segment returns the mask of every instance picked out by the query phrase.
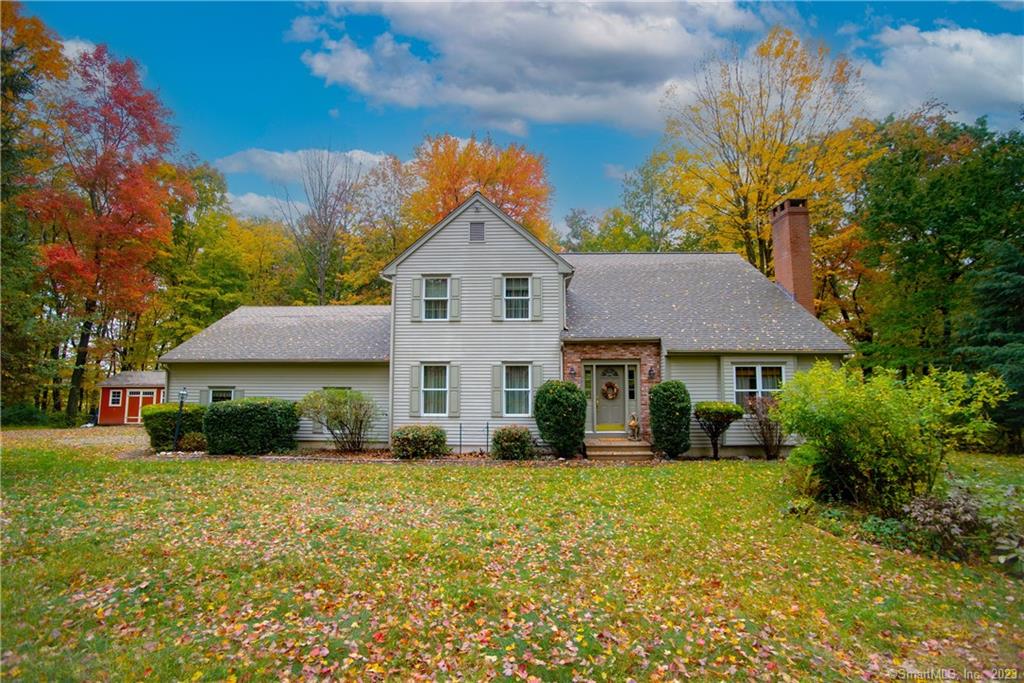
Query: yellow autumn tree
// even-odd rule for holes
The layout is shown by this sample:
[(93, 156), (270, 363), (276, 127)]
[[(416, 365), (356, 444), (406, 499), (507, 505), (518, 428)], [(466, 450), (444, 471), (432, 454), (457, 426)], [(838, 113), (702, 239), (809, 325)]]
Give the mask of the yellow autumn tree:
[(860, 76), (845, 57), (831, 57), (826, 46), (804, 43), (788, 29), (775, 28), (748, 54), (737, 47), (704, 63), (692, 92), (670, 92), (667, 101), (666, 139), (673, 160), (667, 172), (682, 203), (691, 207), (686, 230), (723, 249), (735, 249), (764, 274), (773, 275), (770, 210), (787, 196), (811, 199), (815, 239), (832, 239), (840, 229), (845, 206), (861, 173), (874, 154), (873, 123), (854, 118), (859, 97)]

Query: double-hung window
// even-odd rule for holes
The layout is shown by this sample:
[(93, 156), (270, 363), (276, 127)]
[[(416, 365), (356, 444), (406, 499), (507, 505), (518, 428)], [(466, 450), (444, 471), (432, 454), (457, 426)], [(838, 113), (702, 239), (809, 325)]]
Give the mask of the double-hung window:
[(212, 403), (224, 401), (230, 401), (234, 399), (234, 388), (228, 388), (223, 387), (219, 388), (210, 388), (210, 402)]
[(449, 278), (445, 277), (424, 277), (423, 314), (424, 320), (449, 320)]
[(504, 415), (511, 417), (526, 417), (530, 415), (531, 376), (530, 365), (505, 365), (504, 370), (504, 383), (503, 387), (504, 405)]
[(530, 278), (526, 276), (505, 276), (504, 281), (504, 316), (506, 320), (529, 320), (531, 295), (530, 286)]
[(448, 375), (449, 369), (447, 365), (422, 365), (422, 372), (421, 390), (422, 398), (422, 415), (427, 416), (446, 416), (448, 412)]
[(771, 397), (781, 389), (783, 377), (783, 367), (779, 365), (745, 365), (734, 367), (735, 402), (745, 408), (749, 408), (753, 400), (758, 397)]
[(109, 406), (114, 407), (118, 407), (122, 405), (122, 390), (118, 389), (119, 390), (111, 390), (109, 397)]

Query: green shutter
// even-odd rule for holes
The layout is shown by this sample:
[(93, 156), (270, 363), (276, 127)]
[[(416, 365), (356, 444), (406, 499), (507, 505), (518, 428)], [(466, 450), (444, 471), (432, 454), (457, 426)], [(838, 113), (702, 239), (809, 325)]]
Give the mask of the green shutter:
[(503, 366), (499, 364), (492, 366), (492, 417), (502, 417), (503, 413), (502, 396), (503, 379), (502, 375), (503, 371)]
[(448, 413), (448, 417), (460, 417), (460, 401), (461, 397), (460, 384), (460, 366), (453, 364), (449, 366), (449, 371), (448, 384), (449, 382)]
[(206, 405), (210, 404), (210, 389), (201, 389), (199, 392), (199, 400), (200, 404)]
[(422, 321), (423, 291), (423, 279), (415, 276), (411, 281), (411, 321)]
[(419, 417), (421, 412), (420, 401), (421, 396), (420, 392), (421, 368), (420, 364), (414, 364), (410, 366), (410, 375), (409, 388), (410, 392), (409, 399), (409, 413), (410, 417)]
[(540, 277), (533, 277), (531, 289), (532, 301), (532, 319), (539, 321), (543, 319), (543, 279)]
[(450, 278), (449, 283), (449, 321), (459, 321), (461, 314), (461, 282), (460, 278)]
[(502, 276), (493, 278), (493, 293), (492, 320), (499, 321), (504, 319), (504, 303), (503, 280)]
[(533, 364), (531, 369), (532, 373), (531, 382), (530, 410), (530, 414), (533, 415), (533, 406), (537, 392), (543, 381), (543, 365), (539, 364)]

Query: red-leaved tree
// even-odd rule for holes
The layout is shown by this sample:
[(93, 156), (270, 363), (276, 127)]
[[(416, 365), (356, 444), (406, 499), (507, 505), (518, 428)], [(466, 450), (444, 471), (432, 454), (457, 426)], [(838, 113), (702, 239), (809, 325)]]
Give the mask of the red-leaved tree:
[(59, 142), (55, 167), (34, 180), (36, 187), (21, 199), (31, 218), (53, 236), (53, 241), (41, 248), (41, 261), (52, 286), (67, 300), (76, 302), (81, 318), (66, 410), (70, 418), (78, 415), (82, 400), (82, 388), (92, 335), (99, 311), (140, 311), (146, 307), (155, 284), (150, 265), (170, 238), (171, 225), (164, 206), (170, 201), (172, 188), (161, 180), (160, 163), (173, 147), (174, 132), (168, 121), (170, 115), (153, 92), (143, 88), (135, 62), (115, 59), (103, 45), (76, 58), (68, 84), (52, 95), (50, 106)]

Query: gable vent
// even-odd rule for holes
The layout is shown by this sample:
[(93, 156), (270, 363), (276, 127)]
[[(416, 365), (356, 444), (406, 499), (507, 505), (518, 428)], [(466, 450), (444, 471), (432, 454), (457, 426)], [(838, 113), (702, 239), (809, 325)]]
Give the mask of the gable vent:
[(471, 242), (484, 241), (485, 237), (484, 222), (470, 222), (470, 236), (469, 238)]

